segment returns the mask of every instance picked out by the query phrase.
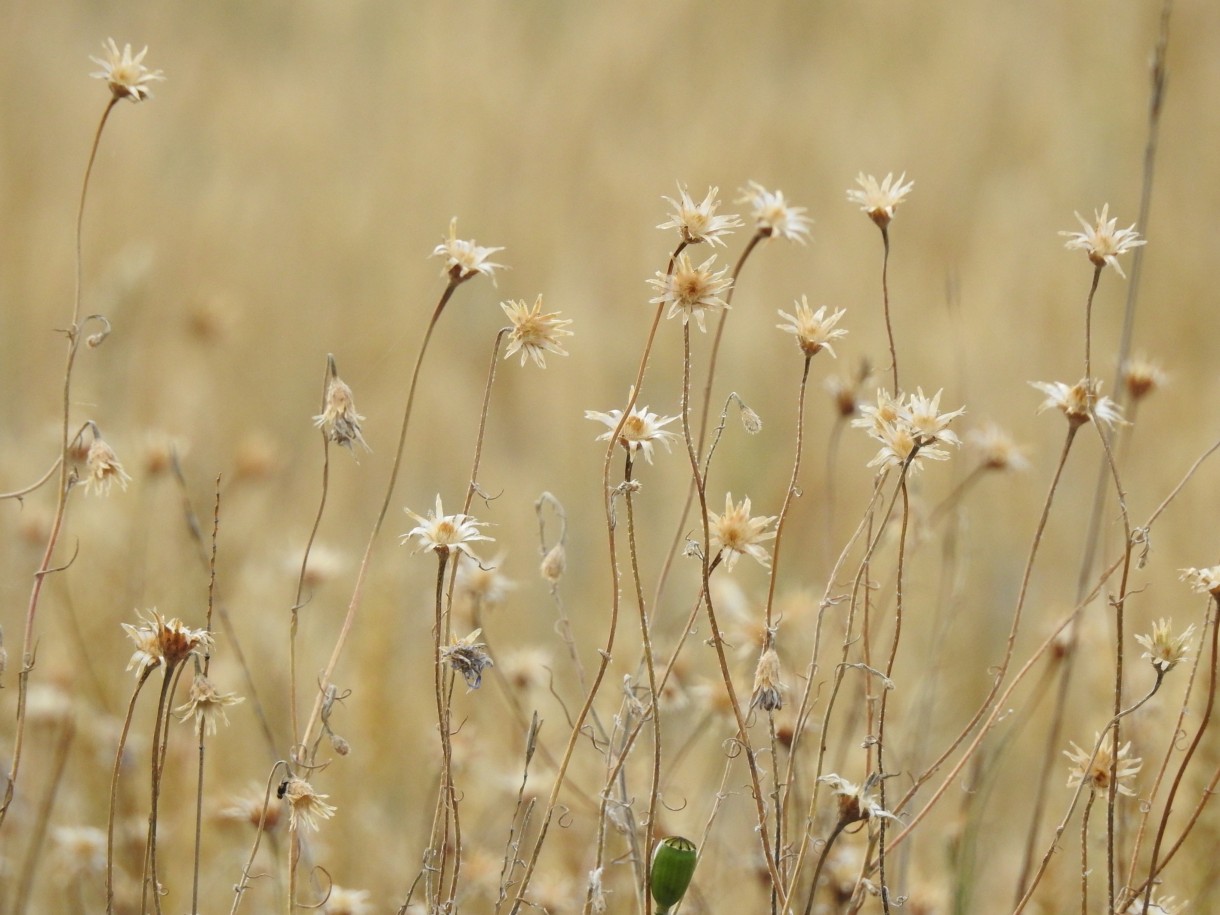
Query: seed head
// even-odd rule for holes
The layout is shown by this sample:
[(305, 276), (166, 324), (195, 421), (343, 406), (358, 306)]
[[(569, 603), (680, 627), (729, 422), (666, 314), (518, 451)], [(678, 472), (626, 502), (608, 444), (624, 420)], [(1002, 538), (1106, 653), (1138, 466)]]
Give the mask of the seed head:
[(773, 647), (768, 647), (761, 654), (756, 668), (751, 703), (751, 707), (760, 707), (766, 711), (770, 712), (782, 709), (784, 685), (781, 681), (781, 668), (779, 656)]
[(824, 782), (832, 787), (835, 795), (838, 799), (841, 822), (849, 823), (885, 818), (897, 820), (895, 815), (883, 809), (878, 801), (871, 793), (872, 789), (879, 780), (878, 775), (870, 775), (862, 785), (858, 785), (836, 774), (832, 773), (818, 778), (818, 782)]
[(441, 648), (440, 652), (442, 661), (447, 661), (454, 670), (462, 674), (469, 689), (479, 689), (483, 670), (495, 665), (485, 650), (485, 644), (477, 641), (482, 629), (477, 629), (461, 639), (451, 636), (451, 644)]

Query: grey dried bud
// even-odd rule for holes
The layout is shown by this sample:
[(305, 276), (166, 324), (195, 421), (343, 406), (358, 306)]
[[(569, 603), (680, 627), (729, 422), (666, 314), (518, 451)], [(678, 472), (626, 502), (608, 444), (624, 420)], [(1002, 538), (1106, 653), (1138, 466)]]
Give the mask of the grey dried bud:
[(557, 543), (546, 555), (542, 561), (540, 571), (543, 578), (552, 584), (557, 584), (561, 579), (566, 569), (566, 550), (562, 543)]
[(742, 423), (746, 432), (753, 435), (761, 432), (762, 426), (762, 421), (758, 414), (751, 408), (742, 403), (740, 415)]
[(337, 755), (346, 757), (351, 751), (351, 747), (349, 741), (343, 737), (332, 732), (330, 735), (330, 740), (332, 748)]

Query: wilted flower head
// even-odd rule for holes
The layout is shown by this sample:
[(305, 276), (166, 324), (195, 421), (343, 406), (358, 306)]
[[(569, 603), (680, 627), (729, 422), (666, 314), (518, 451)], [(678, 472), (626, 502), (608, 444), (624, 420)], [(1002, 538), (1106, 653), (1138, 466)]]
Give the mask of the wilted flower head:
[(472, 240), (464, 240), (456, 238), (456, 216), (450, 222), (448, 238), (436, 246), (431, 256), (445, 258), (443, 274), (449, 276), (452, 281), (462, 282), (480, 273), (493, 278), (494, 271), (504, 266), (486, 259), (496, 252), (504, 250), (504, 247), (481, 247)]
[(950, 422), (965, 412), (963, 408), (941, 414), (939, 410), (940, 390), (932, 397), (925, 396), (921, 388), (913, 394), (893, 397), (884, 389), (878, 390), (876, 404), (862, 404), (859, 408), (861, 416), (851, 422), (853, 426), (867, 430), (868, 434), (883, 445), (868, 466), (908, 466), (911, 473), (919, 469), (922, 459), (944, 461), (950, 456), (942, 445), (960, 445), (957, 435), (947, 427)]
[(510, 580), (501, 573), (500, 569), (504, 561), (504, 555), (500, 554), (489, 562), (485, 566), (467, 556), (459, 561), (456, 583), (458, 593), (471, 605), (481, 610), (490, 610), (498, 608), (504, 604), (508, 593), (516, 587), (516, 583)]
[[(1097, 735), (1100, 746), (1091, 763), (1092, 752), (1079, 747), (1074, 742), (1070, 742), (1071, 750), (1062, 751), (1072, 763), (1067, 786), (1075, 787), (1083, 782), (1091, 791), (1100, 792), (1109, 791), (1112, 762), (1115, 758), (1114, 749), (1114, 730), (1108, 730), (1104, 739)], [(1116, 775), (1118, 783), (1116, 787), (1117, 793), (1135, 797), (1135, 791), (1123, 782), (1130, 779), (1139, 772), (1143, 761), (1139, 758), (1129, 758), (1130, 744), (1129, 740), (1118, 750)]]
[(491, 537), (481, 534), (478, 529), (486, 524), (464, 514), (444, 515), (439, 493), (436, 498), (435, 509), (425, 517), (417, 514), (409, 509), (403, 509), (420, 524), (399, 538), (404, 544), (413, 537), (419, 539), (420, 545), (416, 552), (430, 550), (442, 555), (448, 555), (450, 551), (460, 552), (477, 559), (466, 544), (476, 541), (493, 541)]
[(520, 363), (523, 367), (528, 357), (539, 367), (545, 369), (545, 351), (560, 355), (569, 355), (560, 342), (561, 336), (571, 336), (572, 332), (565, 328), (573, 322), (567, 319), (559, 319), (559, 312), (542, 314), (541, 310), (543, 298), (539, 295), (531, 310), (523, 300), (502, 302), (501, 306), (513, 325), (505, 355), (506, 360), (520, 351)]
[(56, 857), (67, 872), (77, 878), (102, 872), (106, 864), (107, 837), (105, 832), (95, 827), (85, 826), (61, 826), (53, 829), (53, 837), (56, 848)]
[(872, 796), (871, 790), (880, 779), (874, 773), (862, 785), (858, 785), (836, 774), (832, 773), (818, 778), (818, 781), (831, 785), (838, 800), (841, 821), (848, 823), (884, 818), (898, 820), (895, 815), (883, 809), (877, 799)]
[(362, 436), (361, 424), (364, 419), (355, 409), (351, 388), (338, 376), (333, 357), (328, 357), (328, 380), (325, 393), (323, 412), (313, 418), (315, 427), (321, 428), (327, 440), (352, 450), (354, 444), (358, 444), (366, 450), (371, 450)]
[(1162, 673), (1166, 673), (1183, 660), (1189, 651), (1189, 642), (1194, 632), (1194, 625), (1190, 625), (1177, 636), (1172, 633), (1172, 619), (1159, 619), (1153, 626), (1152, 635), (1135, 635), (1136, 641), (1146, 649), (1142, 656), (1149, 659), (1155, 668)]
[(485, 650), (485, 644), (477, 641), (482, 629), (476, 629), (461, 639), (451, 636), (451, 643), (441, 648), (441, 659), (448, 662), (454, 670), (461, 673), (470, 689), (478, 689), (481, 684), (482, 670), (495, 665)]
[(1072, 425), (1080, 425), (1092, 419), (1111, 427), (1124, 424), (1120, 406), (1108, 397), (1100, 395), (1101, 383), (1098, 379), (1084, 378), (1073, 387), (1061, 382), (1029, 382), (1033, 386), (1048, 395), (1038, 409), (1039, 413), (1052, 408), (1060, 410)]
[(779, 656), (773, 647), (767, 647), (761, 654), (756, 668), (751, 703), (751, 707), (759, 707), (769, 712), (783, 708), (783, 697), (784, 685), (781, 681), (781, 668)]
[(1146, 240), (1139, 237), (1133, 224), (1125, 229), (1117, 230), (1117, 219), (1108, 217), (1108, 203), (1099, 212), (1095, 211), (1095, 221), (1091, 224), (1077, 213), (1075, 215), (1084, 230), (1079, 232), (1062, 231), (1058, 234), (1068, 237), (1065, 247), (1069, 249), (1082, 249), (1086, 251), (1091, 262), (1099, 268), (1109, 263), (1124, 279), (1125, 275), (1116, 258), (1131, 249), (1146, 244)]
[(730, 234), (732, 230), (743, 225), (738, 215), (714, 215), (720, 204), (716, 197), (719, 188), (711, 187), (702, 203), (695, 204), (684, 186), (678, 183), (679, 199), (663, 197), (674, 209), (671, 220), (656, 226), (660, 229), (676, 228), (685, 244), (707, 242), (712, 245), (725, 245), (721, 235)]
[(727, 275), (729, 267), (713, 272), (714, 254), (696, 268), (692, 263), (687, 253), (681, 253), (671, 273), (658, 272), (655, 279), (647, 281), (661, 293), (650, 300), (651, 304), (669, 304), (667, 317), (672, 318), (680, 314), (685, 325), (693, 315), (701, 331), (706, 331), (705, 314), (709, 311), (715, 311), (729, 307), (724, 295), (732, 287), (733, 279)]
[(1007, 431), (996, 424), (990, 422), (982, 426), (971, 430), (966, 434), (966, 445), (978, 455), (983, 466), (989, 469), (1003, 471), (1024, 471), (1030, 466), (1022, 447), (1016, 444)]
[(322, 908), (323, 915), (367, 915), (373, 911), (373, 906), (368, 902), (370, 894), (368, 890), (355, 890), (333, 885)]
[(267, 792), (263, 786), (254, 783), (242, 795), (231, 798), (228, 804), (219, 810), (217, 815), (220, 819), (245, 824), (266, 830), (274, 829), (280, 820), (282, 808), (279, 804), (268, 804)]
[(804, 215), (807, 208), (791, 206), (786, 202), (782, 191), (769, 191), (756, 181), (749, 181), (747, 187), (742, 188), (737, 202), (747, 204), (751, 207), (751, 215), (755, 222), (757, 232), (765, 237), (780, 236), (803, 245), (810, 232), (812, 220)]
[(141, 625), (120, 624), (137, 647), (127, 666), (128, 670), (135, 669), (137, 678), (142, 676), (145, 671), (163, 664), (169, 667), (174, 667), (192, 655), (205, 654), (212, 643), (212, 637), (206, 630), (189, 628), (179, 619), (166, 619), (154, 609), (136, 613), (142, 621)]
[(99, 436), (95, 435), (88, 449), (86, 457), (85, 492), (106, 496), (116, 481), (124, 491), (131, 478), (125, 471), (113, 448)]
[(102, 45), (105, 52), (105, 58), (89, 57), (92, 61), (100, 66), (101, 70), (89, 75), (94, 78), (105, 80), (115, 99), (125, 98), (134, 103), (140, 102), (152, 96), (148, 84), (166, 79), (160, 70), (149, 70), (142, 62), (147, 51), (147, 46), (133, 57), (130, 44), (125, 44), (121, 52), (113, 38), (108, 38)]
[(1220, 565), (1201, 569), (1195, 568), (1187, 568), (1181, 570), (1180, 580), (1188, 582), (1194, 591), (1201, 594), (1206, 593), (1210, 594), (1214, 597), (1220, 598)]
[(228, 725), (228, 720), (224, 707), (241, 703), (243, 698), (231, 693), (220, 693), (209, 679), (201, 674), (195, 674), (189, 693), (189, 700), (175, 710), (182, 720), (194, 717), (196, 727), (203, 725), (207, 734), (216, 734), (218, 721)]
[(1138, 401), (1160, 388), (1164, 387), (1168, 380), (1168, 376), (1158, 363), (1141, 353), (1137, 353), (1125, 361), (1122, 366), (1122, 378), (1128, 394), (1133, 401)]
[(795, 335), (798, 345), (807, 356), (812, 356), (824, 349), (832, 355), (837, 356), (830, 342), (847, 334), (847, 329), (838, 329), (834, 327), (845, 313), (842, 308), (826, 317), (826, 306), (822, 306), (815, 313), (810, 309), (806, 296), (802, 295), (801, 299), (795, 302), (795, 316), (779, 309), (778, 313), (786, 322), (776, 326), (783, 331)]
[(296, 831), (299, 827), (315, 830), (319, 828), (319, 820), (331, 818), (337, 809), (333, 806), (325, 803), (326, 795), (317, 794), (307, 780), (292, 775), (281, 785), (280, 796), (289, 804), (289, 828)]
[(750, 517), (751, 501), (747, 496), (740, 504), (733, 504), (732, 495), (727, 493), (725, 503), (725, 510), (723, 515), (708, 511), (708, 521), (711, 535), (710, 558), (720, 555), (727, 570), (731, 572), (738, 558), (743, 555), (748, 555), (765, 567), (770, 566), (770, 557), (760, 543), (774, 538), (777, 532), (767, 530), (776, 520), (775, 516)]
[[(673, 416), (661, 416), (649, 412), (647, 406), (636, 406), (630, 411), (619, 433), (619, 443), (631, 453), (640, 450), (648, 462), (652, 463), (652, 449), (655, 442), (662, 442), (669, 451), (669, 440), (678, 438), (677, 434), (662, 428), (679, 417)], [(597, 440), (610, 440), (623, 417), (623, 410), (613, 410), (607, 413), (592, 411), (585, 411), (585, 418), (601, 422), (610, 427), (610, 431), (597, 437)]]
[(905, 172), (895, 181), (891, 172), (880, 183), (871, 175), (866, 176), (861, 172), (856, 179), (859, 189), (848, 189), (847, 194), (848, 200), (859, 205), (880, 228), (885, 229), (893, 218), (896, 206), (903, 201), (913, 186), (913, 181), (903, 184)]

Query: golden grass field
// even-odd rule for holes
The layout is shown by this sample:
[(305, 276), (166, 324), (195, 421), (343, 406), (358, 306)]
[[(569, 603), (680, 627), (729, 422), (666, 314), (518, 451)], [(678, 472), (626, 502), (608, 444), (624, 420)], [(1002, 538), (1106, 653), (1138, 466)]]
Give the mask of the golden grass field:
[[(159, 671), (138, 698), (115, 793), (111, 771), (134, 684), (127, 624), (148, 608), (203, 628), (210, 603), (207, 552), (219, 492), (213, 607), (228, 613), (238, 644), (216, 624), (210, 677), (244, 698), (205, 749), (198, 912), (231, 911), (256, 830), (223, 818), (236, 797), (279, 784), (292, 750), (289, 626), (302, 558), (322, 493), (323, 441), (316, 428), (329, 353), (354, 393), (371, 453), (331, 447), (325, 512), (299, 618), (296, 692), (308, 718), (388, 484), (414, 360), (446, 279), (432, 251), (449, 233), (493, 247), (503, 269), (460, 285), (427, 349), (396, 485), (333, 681), (343, 694), (329, 722), (351, 745), (344, 757), (324, 742), (308, 780), (337, 810), (316, 832), (267, 829), (240, 911), (302, 913), (333, 884), (367, 891), (364, 903), (323, 902), (322, 912), (510, 912), (517, 890), (496, 901), (524, 763), (522, 714), (543, 720), (524, 798), (537, 804), (518, 837), (528, 857), (585, 689), (555, 620), (566, 612), (586, 684), (597, 669), (618, 591), (618, 635), (593, 707), (601, 726), (624, 720), (624, 676), (648, 704), (624, 502), (617, 502), (615, 588), (603, 496), (604, 426), (583, 416), (625, 407), (655, 311), (653, 286), (678, 241), (664, 197), (719, 186), (722, 212), (747, 218), (725, 247), (692, 246), (691, 258), (733, 265), (753, 232), (737, 190), (752, 181), (781, 191), (814, 220), (807, 246), (769, 238), (750, 255), (735, 288), (710, 403), (714, 424), (732, 391), (763, 418), (762, 433), (746, 435), (732, 406), (706, 481), (709, 509), (748, 495), (758, 515), (778, 516), (792, 469), (802, 353), (776, 326), (797, 298), (843, 310), (846, 335), (810, 361), (802, 466), (776, 569), (777, 644), (787, 691), (773, 726), (801, 732), (779, 872), (795, 881), (788, 909), (774, 901), (745, 754), (758, 751), (765, 792), (774, 791), (769, 714), (749, 707), (769, 572), (749, 557), (710, 578), (752, 750), (742, 750), (705, 614), (699, 616), (662, 701), (659, 810), (650, 825), (651, 723), (624, 767), (639, 851), (611, 824), (603, 860), (609, 912), (656, 912), (635, 874), (658, 836), (704, 840), (683, 914), (804, 911), (818, 852), (836, 824), (836, 799), (819, 774), (866, 780), (880, 681), (838, 659), (883, 668), (893, 636), (900, 552), (904, 597), (885, 741), (888, 800), (901, 796), (971, 719), (993, 684), (1066, 423), (1028, 382), (1081, 379), (1091, 262), (1059, 237), (1107, 203), (1121, 228), (1139, 219), (1160, 3), (435, 3), (100, 4), (11, 0), (0, 16), (0, 213), (0, 492), (27, 488), (61, 456), (67, 328), (73, 320), (76, 219), (91, 142), (111, 93), (90, 75), (106, 38), (149, 49), (145, 64), (166, 74), (145, 103), (115, 105), (101, 138), (83, 213), (80, 315), (104, 314), (114, 330), (98, 348), (82, 347), (71, 374), (69, 428), (95, 421), (133, 480), (103, 497), (73, 487), (27, 641), (31, 591), (57, 517), (56, 481), (0, 504), (0, 621), (8, 665), (0, 680), (0, 772), (9, 772), (21, 732), (20, 770), (0, 830), (0, 913), (106, 911), (106, 861), (64, 848), (70, 827), (106, 828), (114, 800), (116, 912), (191, 912), (199, 749), (192, 727), (172, 719), (156, 823), (161, 900), (141, 899)], [(1144, 881), (1173, 774), (1186, 765), (1165, 836), (1171, 843), (1220, 769), (1215, 724), (1188, 750), (1207, 717), (1215, 612), (1178, 577), (1218, 562), (1216, 457), (1202, 464), (1141, 541), (1127, 546), (1109, 474), (1095, 560), (1080, 585), (1103, 450), (1092, 422), (1074, 440), (1034, 562), (1006, 686), (1114, 561), (1132, 560), (1083, 606), (1061, 705), (1062, 657), (1037, 657), (947, 790), (887, 860), (889, 900), (852, 887), (877, 841), (877, 822), (853, 824), (838, 837), (808, 912), (1013, 912), (1041, 768), (1049, 761), (1035, 863), (1068, 824), (1024, 912), (1107, 912), (1107, 806), (1112, 806), (1116, 885)], [(1092, 369), (1112, 396), (1128, 292), (1137, 284), (1132, 338), (1170, 377), (1110, 439), (1132, 529), (1140, 528), (1220, 434), (1220, 378), (1209, 355), (1216, 317), (1214, 214), (1220, 210), (1220, 7), (1198, 1), (1173, 7), (1144, 247), (1102, 270), (1092, 310)], [(544, 368), (501, 359), (491, 394), (473, 515), (496, 542), (471, 545), (516, 585), (479, 623), (496, 666), (478, 691), (452, 689), (452, 770), (461, 818), (461, 869), (450, 907), (404, 906), (427, 850), (442, 775), (432, 632), (437, 558), (397, 542), (441, 496), (448, 513), (466, 497), (500, 302), (542, 297), (574, 331)], [(910, 477), (906, 526), (895, 471), (882, 481), (869, 568), (856, 532), (874, 490), (876, 441), (839, 420), (823, 380), (874, 366), (863, 400), (890, 386), (879, 230), (846, 195), (858, 173), (915, 181), (889, 228), (888, 293), (903, 390), (942, 394), (958, 436), (994, 420), (1026, 448), (1029, 470), (979, 475), (968, 447)], [(633, 536), (657, 656), (670, 652), (700, 594), (702, 562), (680, 554), (656, 606), (652, 604), (692, 476), (678, 421), (679, 438), (636, 467)], [(1121, 727), (1143, 764), (1130, 797), (1095, 794), (1081, 863), (1084, 796), (1070, 809), (1068, 741), (1087, 747), (1114, 715), (1116, 600), (1123, 592), (1124, 704), (1142, 699), (1156, 679), (1135, 638), (1163, 617), (1195, 629), (1188, 657)], [(522, 911), (585, 912), (606, 768), (605, 744), (579, 737)], [(1220, 910), (1217, 809), (1206, 805), (1155, 887), (1164, 912)], [(682, 323), (662, 318), (638, 403), (668, 417), (682, 412)], [(543, 580), (536, 503), (545, 491), (567, 512), (566, 571), (554, 595)], [(892, 842), (962, 758), (968, 739), (886, 828)], [(690, 334), (696, 411), (714, 335)], [(36, 646), (24, 723), (17, 712), (22, 655)], [(458, 598), (451, 619), (456, 636), (476, 626)], [(788, 874), (804, 832), (813, 845), (799, 875)], [(837, 669), (845, 696), (823, 722)], [(680, 533), (702, 538), (698, 504)], [(185, 486), (162, 464), (172, 442)], [(609, 483), (621, 482), (622, 450), (613, 451)]]

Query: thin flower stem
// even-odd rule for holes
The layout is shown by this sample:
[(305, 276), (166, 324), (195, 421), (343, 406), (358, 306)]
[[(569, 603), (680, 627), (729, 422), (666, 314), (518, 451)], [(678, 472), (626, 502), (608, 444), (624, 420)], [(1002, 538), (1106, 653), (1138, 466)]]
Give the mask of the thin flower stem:
[(1084, 377), (1091, 380), (1091, 324), (1092, 308), (1095, 295), (1104, 263), (1095, 266), (1086, 304), (1085, 351), (1084, 368)]
[(28, 852), (17, 882), (17, 889), (10, 910), (17, 915), (23, 915), (27, 911), (29, 898), (33, 890), (34, 879), (55, 800), (59, 795), (70, 750), (76, 731), (74, 720), (70, 716), (63, 719), (55, 745), (55, 753), (49, 769), (49, 778), (41, 801), (38, 806), (28, 845)]
[[(468, 513), (474, 497), (479, 491), (478, 478), (492, 389), (497, 369), (499, 350), (504, 338), (513, 331), (511, 327), (505, 327), (498, 332), (494, 340), (485, 387), (476, 439), (474, 455), (467, 494), (463, 505), (462, 514)], [(456, 573), (456, 563), (453, 571)]]
[(172, 697), (186, 665), (171, 661), (164, 667), (162, 689), (160, 694), (152, 745), (150, 806), (145, 861), (145, 872), (142, 884), (142, 912), (146, 911), (148, 891), (151, 887), (154, 910), (160, 915), (162, 910), (157, 857), (159, 803), (169, 739), (169, 721), (172, 710)]
[(434, 603), (433, 647), (434, 687), (438, 732), (441, 744), (441, 766), (437, 801), (428, 845), (431, 855), (440, 857), (439, 873), (435, 893), (429, 902), (438, 906), (444, 880), (444, 867), (448, 850), (449, 828), (449, 813), (453, 805), (451, 765), (452, 761), (442, 651), (445, 575), (449, 551), (437, 549), (438, 563)]
[(888, 264), (890, 253), (890, 243), (887, 224), (879, 224), (883, 242), (882, 288), (883, 296), (884, 316), (891, 360), (893, 391), (896, 397), (899, 392), (899, 381), (895, 342), (892, 327), (888, 286)]
[(1090, 792), (1082, 817), (1080, 838), (1081, 846), (1081, 864), (1080, 877), (1081, 899), (1081, 915), (1088, 915), (1088, 877), (1089, 873), (1088, 862), (1088, 825), (1093, 804), (1096, 797), (1096, 792)]
[(108, 915), (112, 915), (114, 908), (114, 832), (117, 801), (119, 776), (127, 738), (133, 718), (136, 701), (145, 683), (155, 668), (150, 666), (143, 668), (132, 694), (119, 736), (112, 773), (109, 797), (109, 809), (107, 825), (106, 902)]
[(61, 453), (54, 461), (45, 473), (37, 480), (33, 483), (18, 490), (4, 493), (0, 493), (0, 501), (14, 499), (20, 501), (25, 496), (37, 490), (47, 483), (60, 467), (63, 461), (63, 456)]

